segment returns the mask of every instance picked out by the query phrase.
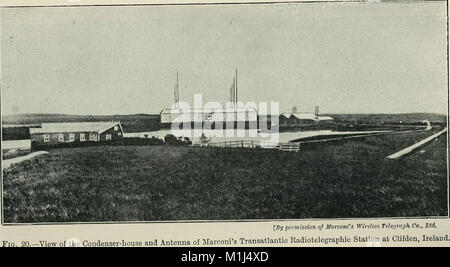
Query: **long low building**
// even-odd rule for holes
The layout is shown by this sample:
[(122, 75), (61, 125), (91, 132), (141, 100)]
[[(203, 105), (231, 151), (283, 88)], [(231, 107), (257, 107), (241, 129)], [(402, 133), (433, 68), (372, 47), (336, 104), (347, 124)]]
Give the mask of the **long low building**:
[(196, 124), (204, 125), (208, 123), (223, 124), (231, 123), (236, 125), (240, 122), (247, 127), (252, 124), (257, 125), (258, 121), (258, 113), (256, 109), (248, 108), (232, 108), (230, 109), (166, 109), (161, 112), (161, 126), (164, 128), (171, 127), (175, 123), (189, 125), (192, 127)]
[(110, 141), (123, 139), (124, 133), (120, 122), (78, 122), (74, 123), (43, 123), (41, 128), (31, 128), (30, 130), (31, 140), (32, 144), (39, 145), (55, 145), (67, 143), (81, 142), (93, 142)]
[(327, 116), (321, 116), (311, 113), (284, 113), (280, 115), (280, 125), (285, 126), (295, 126), (307, 125), (328, 124), (332, 124), (336, 121), (331, 117)]

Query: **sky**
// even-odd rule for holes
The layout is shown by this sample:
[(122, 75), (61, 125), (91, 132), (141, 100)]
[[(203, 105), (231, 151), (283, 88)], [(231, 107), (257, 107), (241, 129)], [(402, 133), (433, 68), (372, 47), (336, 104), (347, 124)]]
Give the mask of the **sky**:
[(429, 112), (446, 114), (448, 109), (447, 66), (447, 34), (445, 1), (424, 3), (331, 3), (244, 5), (78, 7), (62, 8), (3, 8), (0, 13), (1, 31), (1, 66), (2, 114), (45, 113), (99, 115), (157, 113), (173, 104), (173, 89), (179, 72), (181, 100), (193, 105), (194, 94), (202, 94), (203, 102), (212, 101), (224, 103), (229, 99), (229, 91), (236, 67), (239, 73), (239, 100), (243, 102), (279, 102), (281, 112), (290, 111), (294, 105), (300, 111), (312, 112), (315, 105), (319, 105), (322, 113), (392, 113)]

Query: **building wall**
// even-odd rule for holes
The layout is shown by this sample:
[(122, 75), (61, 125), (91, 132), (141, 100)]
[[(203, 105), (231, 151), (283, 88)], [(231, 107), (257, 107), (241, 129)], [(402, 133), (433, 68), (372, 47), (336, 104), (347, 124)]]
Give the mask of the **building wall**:
[[(55, 145), (63, 143), (67, 143), (78, 142), (82, 143), (85, 142), (93, 142), (106, 141), (106, 137), (109, 133), (111, 136), (111, 141), (123, 139), (123, 134), (119, 125), (116, 131), (113, 126), (112, 128), (99, 135), (98, 133), (94, 132), (84, 132), (64, 133), (48, 133), (50, 134), (42, 133), (35, 133), (31, 134), (31, 141), (36, 144), (43, 145)], [(62, 143), (59, 139), (60, 134), (64, 135), (64, 140)], [(75, 135), (75, 139), (71, 142), (70, 138), (71, 133)], [(48, 135), (50, 141), (46, 142), (44, 141), (45, 135)], [(91, 134), (95, 134), (96, 138), (95, 140), (91, 140)], [(85, 138), (83, 142), (81, 139), (83, 133)]]
[(123, 139), (123, 134), (121, 129), (120, 126), (118, 126), (117, 131), (114, 127), (106, 131), (100, 135), (100, 141), (107, 141), (106, 138), (106, 137), (108, 134), (111, 135), (111, 139), (112, 141), (119, 140)]
[(283, 126), (306, 126), (313, 125), (317, 124), (318, 121), (306, 119), (299, 119), (293, 116), (292, 116), (289, 118), (283, 117), (285, 116), (280, 116), (279, 121), (280, 125)]
[[(32, 143), (44, 144), (53, 145), (62, 143), (77, 142), (95, 142), (99, 140), (94, 141), (90, 141), (90, 134), (94, 134), (98, 136), (98, 134), (94, 132), (76, 132), (71, 134), (75, 134), (75, 139), (74, 141), (70, 141), (70, 135), (71, 133), (48, 133), (50, 134), (42, 133), (34, 133), (31, 135), (31, 139)], [(60, 142), (59, 139), (59, 135), (61, 134), (64, 136), (64, 142)], [(44, 141), (45, 135), (48, 135), (49, 139), (49, 143)], [(83, 133), (85, 137), (85, 141), (81, 141), (81, 136)]]
[(257, 111), (251, 110), (246, 111), (226, 112), (191, 112), (181, 113), (161, 112), (161, 124), (168, 124), (174, 122), (175, 120), (185, 122), (204, 122), (213, 121), (217, 122), (236, 121), (248, 122), (251, 121), (258, 121), (258, 116)]

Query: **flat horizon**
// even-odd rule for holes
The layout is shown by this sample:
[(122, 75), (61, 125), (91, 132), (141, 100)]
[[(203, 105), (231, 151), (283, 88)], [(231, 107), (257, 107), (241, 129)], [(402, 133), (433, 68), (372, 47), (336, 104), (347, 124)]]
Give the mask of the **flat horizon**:
[[(151, 116), (160, 115), (160, 113), (143, 113), (121, 114), (76, 114), (56, 113), (22, 113), (18, 114), (2, 114), (2, 118), (4, 116), (19, 116), (42, 115), (51, 115), (74, 116), (123, 116), (144, 115), (149, 115)], [(337, 115), (399, 115), (428, 114), (444, 116), (448, 116), (450, 114), (446, 114), (434, 112), (408, 112), (388, 113), (347, 113), (325, 112), (319, 114), (326, 115), (330, 114)], [(289, 112), (280, 112), (280, 114), (285, 113), (291, 113)], [(307, 112), (299, 112), (302, 113), (309, 113)], [(265, 115), (267, 114), (263, 114), (261, 115)]]

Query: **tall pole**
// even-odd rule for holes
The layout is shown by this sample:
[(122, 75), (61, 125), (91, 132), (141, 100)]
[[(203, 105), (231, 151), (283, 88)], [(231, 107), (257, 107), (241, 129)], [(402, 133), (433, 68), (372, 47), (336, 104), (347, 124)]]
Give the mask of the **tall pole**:
[(238, 71), (236, 67), (236, 73), (235, 78), (236, 76), (235, 91), (235, 108), (237, 107), (238, 99)]
[[(235, 108), (234, 117), (235, 117), (234, 120), (236, 124), (237, 122), (238, 118), (237, 114), (238, 100), (238, 71), (236, 67), (236, 71), (235, 78), (236, 79), (235, 86), (235, 101), (234, 110)], [(237, 123), (236, 126), (236, 130), (237, 128)]]
[(178, 109), (179, 107), (179, 74), (177, 70), (177, 80), (176, 84), (174, 88), (174, 97), (175, 109)]
[(236, 107), (236, 77), (234, 77), (233, 80), (232, 93), (232, 97), (233, 109), (237, 108)]

